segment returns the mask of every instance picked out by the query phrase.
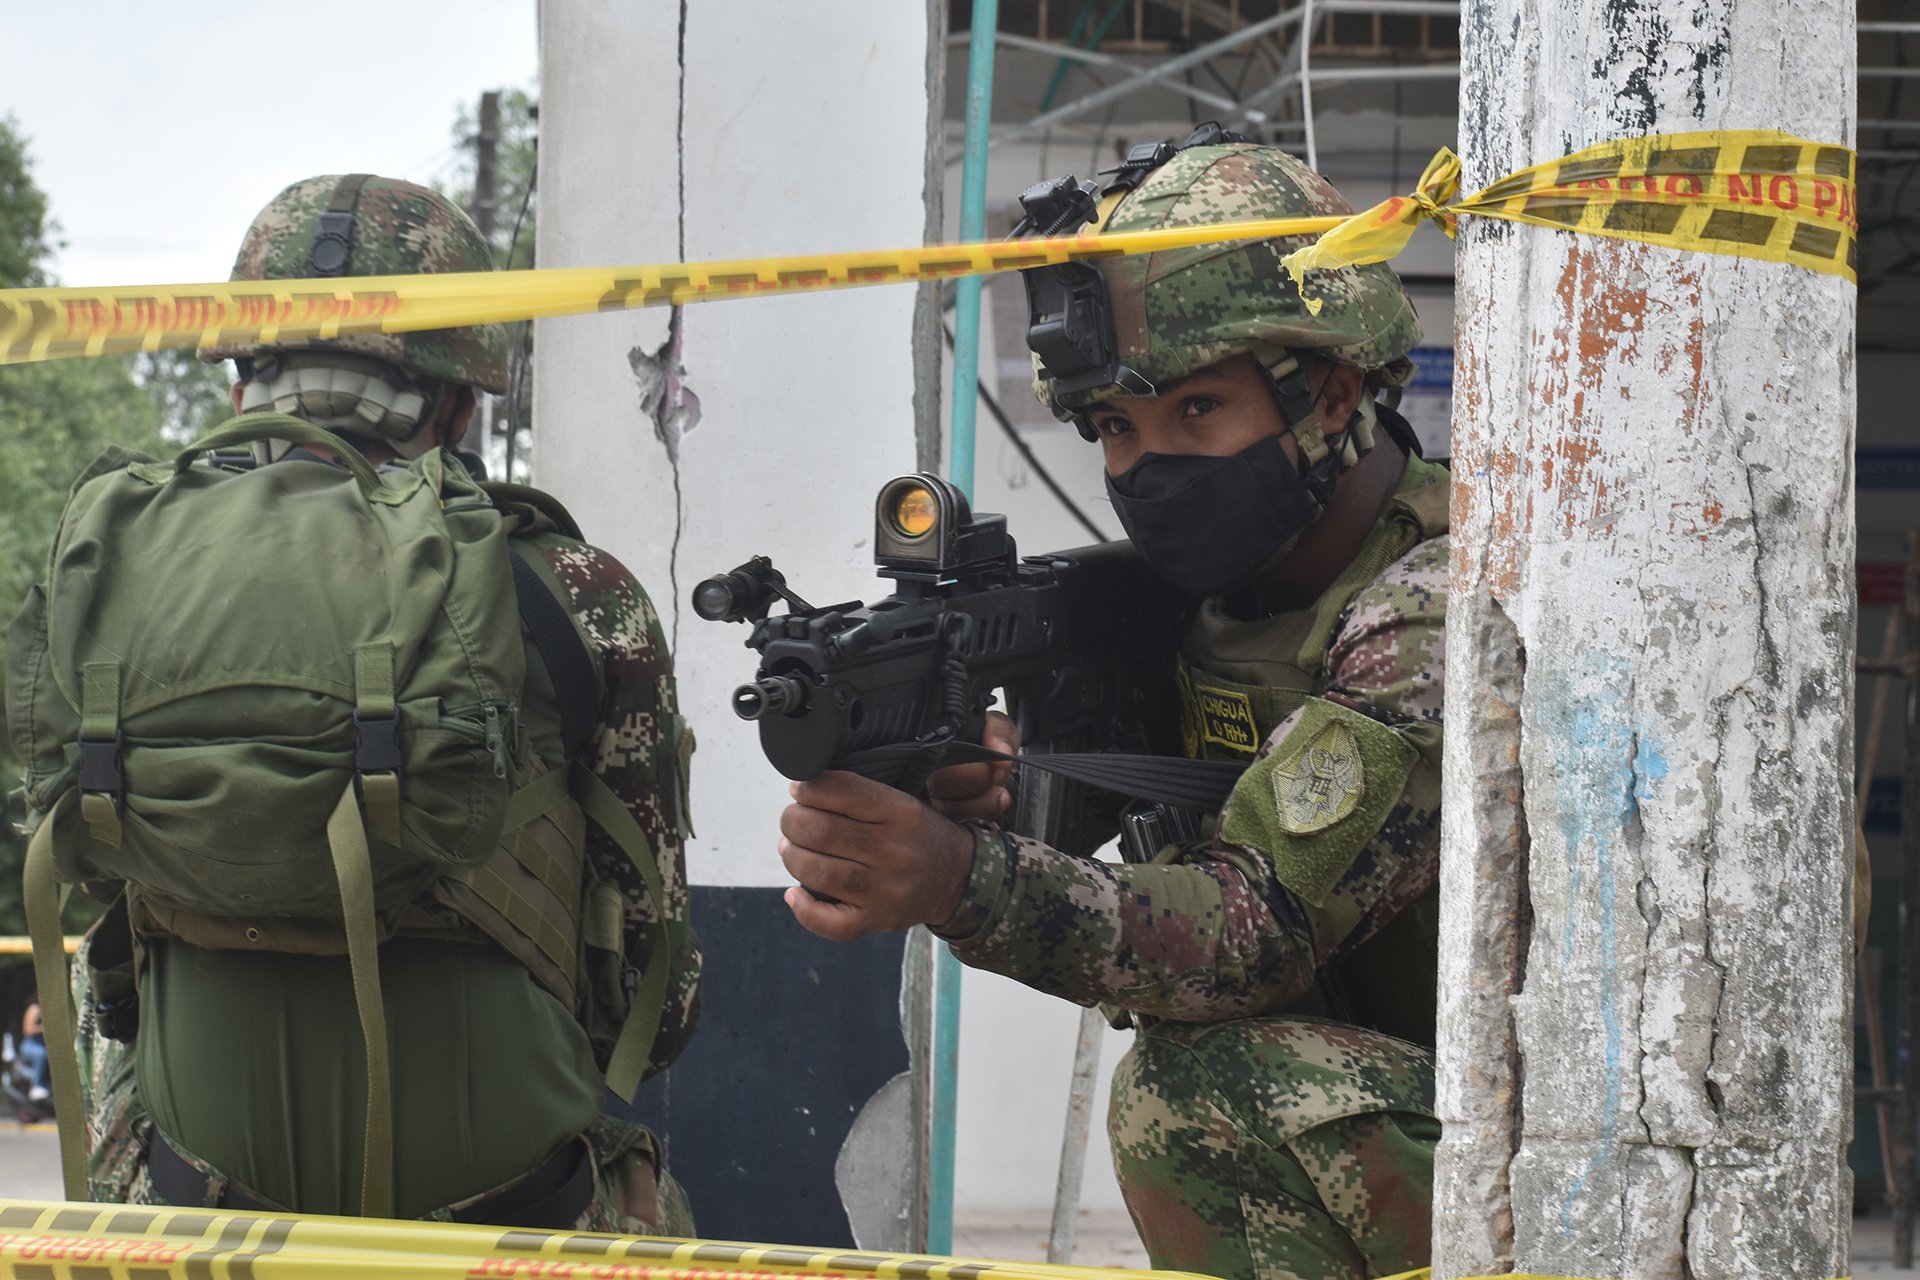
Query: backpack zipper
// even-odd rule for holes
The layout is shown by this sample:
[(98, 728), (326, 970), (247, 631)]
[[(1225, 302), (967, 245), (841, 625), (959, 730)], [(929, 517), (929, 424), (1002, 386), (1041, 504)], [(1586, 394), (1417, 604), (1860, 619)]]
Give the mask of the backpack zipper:
[(507, 777), (514, 763), (515, 753), (510, 738), (517, 737), (516, 705), (510, 700), (494, 700), (450, 709), (441, 716), (441, 726), (483, 744), (491, 757), (495, 776), (501, 778)]

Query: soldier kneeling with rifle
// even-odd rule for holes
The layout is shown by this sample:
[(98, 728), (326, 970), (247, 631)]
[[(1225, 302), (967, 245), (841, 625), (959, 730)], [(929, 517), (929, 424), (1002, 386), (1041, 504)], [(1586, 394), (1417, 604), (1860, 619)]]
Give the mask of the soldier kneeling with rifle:
[[(881, 495), (882, 566), (904, 584), (892, 601), (763, 616), (784, 584), (764, 561), (702, 586), (708, 616), (757, 615), (762, 678), (737, 698), (794, 784), (778, 851), (798, 885), (785, 898), (804, 927), (835, 940), (927, 923), (961, 959), (1076, 1003), (1116, 1006), (1140, 1033), (1116, 1074), (1109, 1125), (1119, 1181), (1154, 1266), (1231, 1277), (1365, 1277), (1427, 1263), (1433, 1150), (1433, 1042), (1448, 474), (1423, 460), (1408, 425), (1375, 394), (1406, 384), (1419, 323), (1397, 277), (1383, 265), (1310, 275), (1304, 296), (1279, 265), (1297, 239), (1218, 244), (1027, 272), (1039, 396), (1103, 450), (1108, 491), (1135, 549), (1164, 584), (1147, 591), (1110, 548), (1016, 562), (1003, 534), (935, 482), (897, 482)], [(1065, 179), (1025, 194), (1029, 230), (1051, 235), (1348, 212), (1328, 183), (1287, 154), (1222, 135), (1216, 126), (1187, 141), (1138, 147), (1105, 190)], [(1093, 861), (1081, 823), (1004, 821), (1038, 776), (972, 744), (1012, 757), (1040, 726), (1052, 752), (1065, 729), (1081, 752), (1031, 757), (1096, 787), (1159, 802), (1126, 818), (1136, 863)], [(979, 714), (985, 681), (1005, 685), (1017, 720)], [(894, 556), (947, 520), (932, 566)], [(1158, 775), (1115, 749), (1189, 756)], [(1156, 738), (1156, 703), (1177, 704), (1177, 734)], [(1181, 814), (1211, 811), (1180, 840)]]

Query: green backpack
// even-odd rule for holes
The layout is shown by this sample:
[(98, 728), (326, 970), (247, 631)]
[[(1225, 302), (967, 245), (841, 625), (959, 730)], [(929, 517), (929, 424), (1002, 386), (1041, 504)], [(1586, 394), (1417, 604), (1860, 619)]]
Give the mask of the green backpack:
[[(639, 870), (664, 922), (670, 920), (650, 842), (619, 799), (580, 763), (550, 769), (522, 745), (521, 701), (528, 679), (524, 614), (560, 698), (596, 671), (535, 556), (512, 550), (501, 504), (442, 451), (378, 471), (342, 439), (293, 417), (251, 413), (164, 461), (111, 449), (74, 483), (46, 574), (12, 625), (6, 668), (8, 710), (34, 828), (23, 885), (56, 1087), (68, 1197), (86, 1197), (78, 1082), (60, 939), (57, 883), (122, 881), (147, 928), (211, 946), (348, 954), (367, 1058), (369, 1089), (362, 1213), (390, 1214), (391, 1112), (386, 1031), (375, 950), (429, 904), (519, 956), (610, 1048), (609, 1085), (630, 1097), (648, 1061), (678, 948), (648, 944), (649, 962), (616, 1034), (606, 1032), (609, 949), (606, 895), (585, 863), (583, 816), (601, 826)], [(203, 454), (269, 437), (326, 447), (345, 467), (295, 461), (248, 469), (195, 463)]]

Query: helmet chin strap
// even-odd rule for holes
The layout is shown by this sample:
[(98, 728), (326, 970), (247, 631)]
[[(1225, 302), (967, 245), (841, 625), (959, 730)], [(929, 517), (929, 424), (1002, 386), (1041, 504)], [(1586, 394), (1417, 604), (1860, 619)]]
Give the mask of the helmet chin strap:
[(1274, 367), (1260, 366), (1287, 431), (1293, 435), (1300, 450), (1300, 469), (1309, 494), (1323, 511), (1331, 501), (1339, 472), (1358, 457), (1352, 450), (1351, 432), (1339, 442), (1330, 445), (1321, 426), (1318, 396), (1313, 391), (1304, 366), (1296, 355), (1289, 353)]

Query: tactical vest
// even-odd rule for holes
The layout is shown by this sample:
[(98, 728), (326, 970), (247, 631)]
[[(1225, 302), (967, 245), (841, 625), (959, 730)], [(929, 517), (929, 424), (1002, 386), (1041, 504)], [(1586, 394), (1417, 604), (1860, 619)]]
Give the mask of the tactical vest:
[(1272, 730), (1324, 688), (1326, 655), (1336, 628), (1359, 593), (1421, 542), (1447, 533), (1449, 473), (1439, 466), (1411, 457), (1396, 491), (1354, 559), (1320, 598), (1306, 609), (1250, 621), (1231, 618), (1215, 599), (1204, 602), (1183, 640), (1176, 667), (1186, 754), (1192, 758), (1250, 762)]
[[(1327, 654), (1334, 634), (1357, 595), (1418, 544), (1447, 533), (1450, 476), (1444, 468), (1410, 457), (1395, 492), (1357, 555), (1322, 596), (1306, 609), (1248, 622), (1230, 617), (1215, 599), (1204, 603), (1183, 640), (1176, 671), (1186, 752), (1192, 758), (1251, 762), (1270, 733), (1325, 687)], [(1438, 938), (1437, 887), (1403, 909), (1383, 929), (1319, 975), (1314, 989), (1281, 1013), (1338, 1018), (1430, 1047), (1434, 1039), (1434, 992), (1430, 983), (1405, 981), (1407, 973), (1430, 969)]]

